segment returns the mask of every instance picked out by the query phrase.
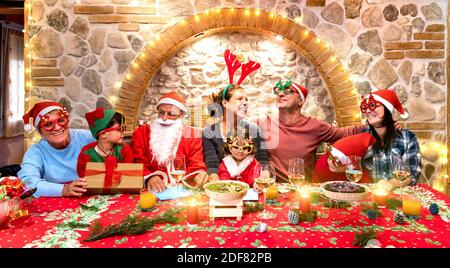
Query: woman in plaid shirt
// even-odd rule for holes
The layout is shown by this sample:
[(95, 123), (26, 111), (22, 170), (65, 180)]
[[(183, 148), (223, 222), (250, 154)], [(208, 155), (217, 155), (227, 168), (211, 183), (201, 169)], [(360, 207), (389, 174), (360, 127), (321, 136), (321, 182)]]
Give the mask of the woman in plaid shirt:
[(375, 182), (386, 179), (388, 180), (393, 188), (400, 186), (400, 182), (392, 177), (392, 162), (402, 158), (411, 175), (410, 179), (403, 182), (403, 185), (416, 185), (421, 174), (421, 155), (418, 140), (413, 132), (405, 129), (395, 129), (392, 113), (394, 109), (399, 111), (402, 118), (406, 119), (409, 115), (404, 110), (397, 96), (393, 90), (384, 89), (373, 92), (363, 100), (360, 106), (362, 113), (366, 117), (368, 125), (368, 130), (376, 139), (376, 143), (367, 152), (363, 160), (363, 167), (367, 170), (372, 181)]
[[(363, 167), (367, 171), (372, 182), (380, 182), (384, 188), (389, 190), (400, 186), (400, 182), (393, 177), (392, 172), (393, 171), (392, 162), (401, 159), (409, 170), (411, 175), (408, 179), (401, 183), (404, 185), (416, 185), (421, 174), (421, 155), (418, 141), (414, 133), (410, 131), (396, 127), (392, 114), (395, 109), (399, 111), (402, 118), (407, 118), (408, 114), (404, 110), (397, 96), (394, 91), (385, 89), (373, 92), (362, 101), (360, 107), (363, 114), (366, 118), (368, 126), (365, 131), (369, 132), (376, 139), (376, 143), (369, 148), (362, 161)], [(345, 172), (345, 167), (335, 165), (332, 161), (328, 160), (329, 169), (334, 172)]]

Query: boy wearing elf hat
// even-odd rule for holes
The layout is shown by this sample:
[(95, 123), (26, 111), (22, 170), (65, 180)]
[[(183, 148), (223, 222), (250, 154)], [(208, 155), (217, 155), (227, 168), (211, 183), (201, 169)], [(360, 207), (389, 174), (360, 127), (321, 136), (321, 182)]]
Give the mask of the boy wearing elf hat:
[(108, 169), (108, 164), (114, 165), (117, 163), (132, 163), (134, 159), (133, 153), (129, 145), (124, 145), (123, 136), (124, 138), (124, 115), (113, 110), (107, 110), (103, 108), (97, 108), (96, 110), (86, 113), (86, 118), (88, 122), (90, 131), (97, 141), (89, 144), (83, 147), (78, 158), (77, 170), (78, 174), (81, 178), (85, 176), (87, 162), (105, 162)]
[[(402, 185), (416, 185), (421, 174), (421, 155), (418, 141), (414, 133), (405, 129), (397, 129), (393, 119), (393, 113), (396, 109), (405, 120), (409, 115), (403, 108), (396, 94), (393, 90), (383, 89), (371, 93), (362, 100), (360, 107), (361, 111), (366, 118), (368, 126), (367, 130), (376, 140), (373, 146), (369, 148), (362, 161), (363, 167), (368, 170), (370, 179), (374, 182), (380, 182), (383, 186), (389, 190)], [(399, 160), (403, 161), (406, 171), (410, 171), (410, 178), (403, 182), (398, 181), (392, 176), (393, 164)], [(329, 161), (330, 170), (337, 171), (339, 168)]]
[(143, 125), (136, 129), (133, 135), (130, 145), (134, 153), (136, 162), (144, 164), (144, 173), (147, 185), (154, 190), (159, 192), (165, 190), (170, 182), (169, 180), (167, 168), (171, 160), (177, 155), (183, 155), (186, 162), (186, 174), (200, 171), (194, 178), (190, 177), (194, 181), (196, 185), (202, 185), (208, 181), (208, 177), (203, 159), (201, 133), (193, 128), (182, 124), (182, 118), (186, 117), (188, 113), (185, 101), (177, 92), (171, 92), (162, 96), (157, 104), (158, 118), (151, 123)]
[(18, 176), (27, 186), (27, 188), (37, 188), (34, 196), (80, 196), (85, 190), (83, 187), (87, 184), (84, 179), (79, 179), (76, 170), (77, 159), (82, 147), (90, 142), (94, 141), (89, 131), (78, 129), (69, 129), (69, 115), (64, 106), (56, 102), (50, 101), (43, 101), (35, 104), (23, 117), (26, 130), (37, 129), (41, 135), (42, 139), (28, 149), (24, 156)]

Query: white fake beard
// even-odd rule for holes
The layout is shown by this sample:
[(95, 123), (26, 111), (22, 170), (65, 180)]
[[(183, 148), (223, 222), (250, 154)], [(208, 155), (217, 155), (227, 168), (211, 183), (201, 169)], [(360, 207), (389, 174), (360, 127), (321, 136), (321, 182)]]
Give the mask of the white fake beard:
[(173, 158), (177, 151), (179, 143), (180, 142), (183, 130), (183, 125), (181, 120), (176, 120), (170, 125), (162, 125), (159, 121), (161, 120), (156, 120), (149, 125), (151, 130), (150, 139), (150, 145), (152, 156), (152, 161), (155, 160), (157, 161), (159, 165), (167, 165), (172, 156)]

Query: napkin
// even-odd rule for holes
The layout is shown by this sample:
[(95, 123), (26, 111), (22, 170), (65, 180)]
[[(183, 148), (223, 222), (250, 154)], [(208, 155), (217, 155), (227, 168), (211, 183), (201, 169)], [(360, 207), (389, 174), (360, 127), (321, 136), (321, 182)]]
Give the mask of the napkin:
[(252, 188), (248, 190), (246, 195), (243, 198), (244, 201), (258, 201), (258, 192)]
[(192, 192), (186, 189), (182, 186), (178, 185), (179, 186), (173, 186), (169, 185), (167, 189), (161, 192), (157, 193), (156, 194), (159, 200), (168, 200), (180, 198), (185, 197), (192, 195)]

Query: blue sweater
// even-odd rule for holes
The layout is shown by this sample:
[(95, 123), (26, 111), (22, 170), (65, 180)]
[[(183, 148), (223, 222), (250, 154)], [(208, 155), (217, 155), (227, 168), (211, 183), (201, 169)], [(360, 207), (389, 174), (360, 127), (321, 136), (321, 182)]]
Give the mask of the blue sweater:
[(25, 154), (18, 176), (25, 183), (28, 188), (32, 188), (37, 187), (37, 190), (33, 196), (62, 196), (62, 190), (65, 183), (71, 182), (78, 178), (76, 169), (78, 156), (83, 146), (95, 141), (90, 131), (78, 129), (70, 129), (70, 143), (66, 148), (59, 150), (52, 147), (47, 141), (43, 139), (29, 148)]

